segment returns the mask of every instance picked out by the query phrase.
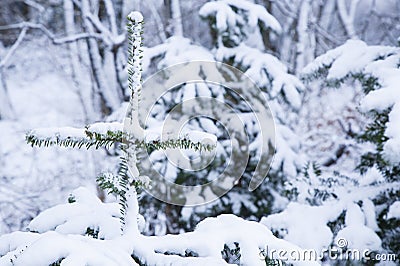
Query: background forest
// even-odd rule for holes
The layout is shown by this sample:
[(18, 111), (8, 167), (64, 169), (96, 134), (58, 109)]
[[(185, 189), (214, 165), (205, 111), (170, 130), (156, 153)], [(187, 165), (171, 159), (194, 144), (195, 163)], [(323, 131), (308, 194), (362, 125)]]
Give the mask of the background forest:
[[(347, 247), (399, 254), (400, 222), (400, 1), (396, 0), (223, 0), (219, 1), (165, 0), (0, 0), (0, 236), (18, 230), (25, 231), (32, 219), (49, 207), (65, 202), (72, 191), (81, 186), (87, 187), (104, 202), (114, 202), (115, 198), (97, 186), (96, 177), (105, 172), (118, 172), (118, 161), (121, 153), (117, 146), (99, 150), (78, 150), (56, 147), (40, 149), (26, 144), (25, 134), (35, 128), (70, 126), (82, 127), (99, 121), (120, 122), (125, 117), (129, 99), (127, 59), (126, 16), (133, 10), (141, 11), (144, 17), (143, 80), (167, 66), (194, 60), (217, 60), (234, 66), (247, 74), (260, 89), (260, 95), (253, 95), (256, 102), (265, 97), (274, 117), (276, 132), (276, 150), (267, 178), (255, 191), (248, 191), (249, 184), (259, 161), (267, 163), (270, 155), (260, 148), (260, 132), (242, 99), (212, 86), (207, 87), (183, 85), (157, 101), (151, 117), (152, 124), (160, 124), (174, 105), (193, 96), (211, 96), (236, 107), (245, 124), (245, 132), (236, 131), (238, 144), (247, 137), (250, 157), (243, 174), (231, 191), (212, 203), (194, 207), (175, 206), (162, 202), (143, 192), (139, 198), (139, 213), (144, 216), (143, 234), (156, 236), (193, 231), (197, 224), (206, 218), (228, 213), (265, 225), (274, 235), (300, 247), (321, 250), (335, 244), (338, 239), (347, 239)], [(219, 144), (212, 167), (189, 173), (172, 165), (155, 150), (149, 155), (156, 169), (168, 179), (180, 184), (192, 185), (217, 176), (225, 167), (224, 160), (239, 150), (239, 145), (228, 146), (229, 138), (225, 128), (218, 122), (219, 109), (214, 109), (215, 119), (199, 118), (191, 120), (189, 127), (217, 135)], [(227, 262), (235, 263), (235, 247), (230, 247), (224, 257)]]

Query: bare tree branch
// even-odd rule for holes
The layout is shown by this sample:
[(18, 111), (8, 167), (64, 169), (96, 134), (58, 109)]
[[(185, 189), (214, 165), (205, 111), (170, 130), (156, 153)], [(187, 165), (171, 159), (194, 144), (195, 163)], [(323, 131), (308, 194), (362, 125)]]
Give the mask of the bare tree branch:
[(23, 27), (17, 39), (13, 45), (11, 47), (4, 58), (0, 62), (0, 68), (4, 67), (5, 66), (7, 62), (15, 52), (17, 48), (18, 48), (25, 36), (28, 29), (27, 27)]
[(279, 0), (271, 0), (271, 3), (276, 5), (276, 6), (280, 11), (284, 15), (288, 17), (295, 19), (297, 18), (297, 14), (296, 13), (291, 6), (294, 4), (289, 4), (285, 1)]
[(358, 39), (358, 37), (354, 28), (354, 22), (356, 10), (358, 4), (360, 0), (353, 0), (351, 1), (349, 10), (347, 10), (344, 0), (337, 0), (337, 3), (339, 16), (346, 32), (349, 37), (353, 39)]
[(147, 6), (150, 10), (151, 14), (152, 14), (157, 26), (157, 34), (161, 42), (165, 42), (165, 41), (167, 38), (166, 33), (165, 35), (166, 30), (162, 21), (162, 19), (160, 15), (155, 6), (153, 1), (149, 1), (145, 2)]
[(40, 13), (44, 11), (45, 9), (42, 5), (32, 0), (24, 0), (24, 3), (29, 6), (38, 10)]
[(0, 30), (20, 29), (24, 30), (25, 28), (25, 34), (27, 29), (36, 29), (41, 31), (51, 40), (53, 44), (59, 45), (60, 44), (64, 44), (77, 41), (81, 39), (85, 39), (92, 38), (99, 39), (104, 41), (104, 36), (100, 34), (94, 33), (79, 33), (74, 35), (58, 38), (42, 24), (38, 24), (29, 22), (20, 22), (22, 23), (13, 24), (2, 26), (0, 26)]
[(334, 44), (335, 46), (339, 46), (342, 42), (339, 40), (338, 40), (337, 36), (335, 36), (331, 34), (328, 32), (317, 23), (312, 23), (313, 26), (316, 31), (327, 40)]

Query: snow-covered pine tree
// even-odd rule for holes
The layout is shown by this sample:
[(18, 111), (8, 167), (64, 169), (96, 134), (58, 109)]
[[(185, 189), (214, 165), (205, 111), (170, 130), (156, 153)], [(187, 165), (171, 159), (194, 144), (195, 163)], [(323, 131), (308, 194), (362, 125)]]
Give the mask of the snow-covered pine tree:
[[(301, 142), (295, 131), (298, 121), (296, 115), (301, 105), (304, 86), (299, 79), (288, 73), (287, 67), (266, 48), (262, 36), (270, 33), (272, 39), (281, 32), (281, 25), (263, 6), (247, 1), (221, 0), (208, 2), (200, 9), (199, 14), (209, 25), (213, 43), (211, 51), (181, 36), (172, 36), (165, 43), (145, 49), (144, 73), (161, 70), (167, 66), (193, 60), (220, 61), (236, 67), (254, 82), (254, 90), (244, 90), (242, 95), (248, 94), (252, 101), (270, 108), (275, 124), (275, 139), (271, 147), (262, 146), (262, 132), (257, 120), (251, 114), (246, 102), (240, 95), (232, 93), (224, 88), (203, 84), (184, 84), (157, 102), (157, 110), (169, 110), (178, 103), (194, 97), (207, 97), (211, 96), (232, 107), (244, 123), (244, 128), (240, 125), (217, 123), (222, 121), (223, 112), (216, 106), (212, 113), (213, 119), (202, 117), (191, 120), (188, 124), (195, 130), (209, 130), (217, 135), (220, 143), (229, 144), (229, 137), (234, 138), (238, 143), (249, 143), (248, 148), (250, 156), (246, 169), (236, 186), (223, 197), (205, 206), (183, 209), (179, 206), (170, 206), (150, 198), (144, 199), (144, 204), (148, 205), (146, 217), (156, 217), (148, 222), (152, 228), (162, 228), (161, 232), (178, 232), (183, 225), (189, 231), (204, 217), (217, 215), (229, 211), (239, 216), (257, 220), (264, 215), (281, 210), (288, 201), (282, 195), (284, 183), (297, 175), (306, 163), (301, 151)], [(159, 171), (164, 173), (168, 171), (171, 179), (178, 183), (187, 184), (204, 181), (207, 177), (211, 179), (223, 171), (225, 164), (215, 165), (206, 171), (200, 171), (187, 173), (171, 165), (165, 159), (158, 159)], [(258, 166), (265, 167), (261, 172), (268, 172), (272, 155), (275, 155), (268, 177), (268, 182), (261, 183), (259, 188), (254, 191), (249, 191), (249, 186)], [(231, 155), (230, 145), (223, 145), (217, 152), (217, 158), (223, 161)], [(166, 114), (154, 114), (155, 123), (161, 124)], [(228, 136), (223, 126), (232, 128), (234, 135)], [(201, 77), (206, 81), (209, 77), (203, 72)], [(216, 69), (210, 72), (210, 76), (221, 71)], [(164, 217), (168, 212), (168, 218)]]
[[(141, 94), (141, 36), (143, 17), (139, 12), (133, 12), (128, 16), (129, 50), (128, 83), (131, 91), (130, 104), (125, 123), (98, 123), (90, 125), (83, 129), (70, 127), (32, 130), (27, 136), (27, 141), (33, 146), (44, 146), (57, 145), (66, 147), (89, 148), (109, 147), (120, 142), (122, 153), (118, 176), (109, 173), (99, 176), (97, 180), (100, 186), (119, 197), (120, 204), (102, 202), (87, 189), (79, 188), (72, 192), (67, 203), (56, 206), (43, 212), (30, 222), (28, 232), (15, 232), (0, 237), (0, 265), (7, 265), (180, 265), (228, 265), (230, 259), (227, 255), (231, 246), (235, 245), (234, 252), (238, 263), (245, 265), (265, 265), (266, 261), (272, 261), (267, 253), (265, 262), (260, 256), (265, 248), (295, 250), (302, 252), (298, 247), (275, 237), (266, 227), (258, 223), (244, 220), (233, 215), (221, 215), (215, 218), (206, 219), (198, 224), (194, 232), (178, 235), (168, 235), (156, 237), (147, 237), (140, 233), (144, 226), (143, 217), (138, 213), (139, 209), (137, 190), (148, 185), (151, 180), (141, 175), (137, 167), (140, 162), (137, 157), (138, 150), (147, 148), (156, 149), (177, 148), (212, 149), (209, 143), (195, 142), (190, 139), (190, 133), (183, 139), (155, 140), (147, 141), (146, 130), (141, 127), (138, 114)], [(298, 265), (313, 265), (314, 262), (292, 262)]]
[[(325, 156), (319, 166), (311, 162), (306, 168), (303, 176), (289, 184), (297, 202), (290, 203), (284, 212), (263, 218), (261, 222), (271, 228), (282, 237), (305, 248), (312, 248), (319, 250), (338, 244), (338, 239), (345, 239), (346, 249), (368, 250), (380, 253), (395, 254), (399, 252), (398, 238), (400, 233), (398, 229), (400, 217), (397, 210), (400, 189), (399, 174), (399, 117), (400, 95), (398, 90), (400, 53), (399, 47), (379, 46), (370, 46), (360, 40), (350, 40), (344, 44), (318, 57), (303, 70), (303, 79), (310, 82), (317, 80), (318, 84), (312, 84), (316, 90), (339, 90), (336, 95), (340, 95), (340, 98), (321, 98), (321, 100), (342, 101), (334, 104), (342, 104), (347, 101), (346, 97), (361, 88), (363, 92), (358, 109), (361, 113), (341, 118), (347, 128), (342, 131), (343, 139), (337, 134), (336, 141), (342, 141), (350, 155), (331, 154), (333, 161), (326, 164)], [(319, 217), (313, 221), (307, 220), (307, 224), (290, 222), (304, 216)], [(326, 129), (321, 127), (313, 130), (314, 134)], [(303, 234), (315, 235), (305, 241)], [(337, 152), (333, 146), (329, 152)], [(354, 123), (356, 119), (365, 121)], [(316, 159), (311, 152), (310, 158)], [(318, 120), (311, 120), (319, 124)], [(332, 121), (338, 119), (331, 117)], [(329, 134), (325, 138), (331, 138)], [(331, 128), (335, 127), (333, 122)]]
[(400, 48), (388, 46), (370, 46), (361, 41), (351, 40), (319, 57), (304, 70), (304, 77), (311, 79), (325, 78), (327, 85), (339, 87), (349, 80), (361, 85), (365, 96), (361, 99), (359, 110), (366, 116), (367, 124), (360, 134), (353, 136), (360, 142), (374, 145), (361, 155), (357, 167), (363, 177), (356, 181), (360, 184), (369, 184), (376, 191), (367, 197), (372, 201), (371, 210), (376, 218), (374, 224), (378, 226), (377, 231), (382, 240), (382, 247), (397, 254), (400, 248), (396, 240), (400, 234), (399, 227), (400, 219), (399, 214), (393, 211), (388, 215), (393, 205), (399, 204), (400, 196), (400, 95), (398, 87), (400, 80)]

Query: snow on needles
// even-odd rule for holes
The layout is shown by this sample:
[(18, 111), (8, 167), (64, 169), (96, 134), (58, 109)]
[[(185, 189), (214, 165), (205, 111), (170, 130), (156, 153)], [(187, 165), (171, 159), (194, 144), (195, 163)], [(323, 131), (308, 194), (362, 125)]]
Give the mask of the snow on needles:
[[(340, 214), (342, 210), (339, 204), (326, 206), (311, 206), (294, 202), (291, 202), (283, 212), (263, 217), (260, 222), (269, 228), (283, 234), (284, 239), (292, 243), (294, 243), (306, 249), (313, 249), (318, 251), (328, 247), (331, 243), (333, 234), (327, 224), (330, 221), (334, 221)], [(299, 219), (299, 217), (303, 217), (303, 219)]]
[(44, 128), (40, 128), (32, 130), (29, 134), (37, 138), (51, 141), (71, 139), (72, 140), (82, 140), (88, 138), (86, 132), (96, 133), (105, 135), (109, 132), (117, 132), (123, 130), (123, 123), (117, 122), (100, 122), (91, 124), (84, 128), (64, 127)]
[(83, 265), (116, 266), (126, 266), (137, 265), (131, 257), (130, 254), (120, 250), (118, 246), (113, 245), (113, 243), (78, 235), (65, 235), (52, 231), (41, 234), (26, 232), (16, 232), (0, 237), (0, 252), (2, 256), (0, 259), (0, 265), (6, 266), (45, 265), (50, 265), (62, 258), (62, 265), (70, 266)]
[(381, 250), (381, 241), (378, 235), (370, 228), (365, 225), (365, 216), (361, 209), (358, 205), (354, 203), (350, 203), (347, 207), (346, 215), (345, 220), (345, 227), (338, 232), (336, 236), (336, 242), (339, 243), (338, 239), (345, 239), (347, 242), (347, 247), (349, 248), (361, 250), (369, 249), (370, 250)]
[(272, 97), (276, 96), (282, 91), (286, 99), (295, 109), (300, 108), (301, 104), (301, 97), (300, 92), (304, 89), (304, 85), (294, 76), (287, 73), (287, 67), (277, 58), (272, 55), (259, 51), (258, 49), (252, 48), (244, 44), (240, 44), (238, 47), (231, 48), (222, 47), (217, 50), (216, 59), (222, 61), (226, 59), (234, 57), (235, 63), (248, 67), (248, 68), (245, 72), (258, 86), (262, 87), (266, 84), (272, 83), (272, 87), (270, 93)]
[(48, 231), (53, 230), (59, 233), (66, 234), (74, 234), (85, 235), (88, 228), (89, 228), (98, 233), (98, 237), (102, 239), (111, 239), (119, 235), (120, 235), (119, 224), (120, 224), (119, 217), (119, 205), (116, 203), (102, 203), (98, 198), (85, 188), (78, 188), (71, 194), (76, 202), (59, 205), (46, 210), (33, 219), (28, 226), (31, 231), (42, 233)]
[[(248, 221), (230, 214), (226, 214), (213, 218), (207, 218), (198, 224), (194, 232), (185, 233), (177, 235), (153, 236), (144, 236), (137, 231), (133, 232), (133, 250), (123, 248), (124, 236), (120, 236), (120, 224), (114, 220), (118, 211), (117, 206), (102, 203), (89, 191), (83, 188), (79, 188), (72, 193), (76, 202), (70, 203), (71, 209), (64, 205), (58, 205), (42, 213), (30, 223), (30, 229), (37, 230), (43, 233), (29, 232), (15, 232), (0, 237), (0, 265), (48, 265), (54, 262), (62, 260), (62, 265), (137, 265), (131, 257), (131, 252), (146, 265), (230, 265), (223, 260), (221, 253), (225, 246), (235, 242), (239, 243), (241, 255), (241, 265), (265, 265), (265, 261), (260, 258), (260, 251), (265, 249), (303, 251), (299, 247), (284, 240), (276, 238), (269, 229), (259, 223), (252, 221)], [(112, 233), (104, 239), (104, 228), (100, 227), (99, 240), (85, 235), (84, 231), (76, 232), (77, 227), (85, 228), (94, 224), (100, 225), (108, 222)], [(289, 261), (296, 265), (320, 265), (314, 261)], [(196, 253), (198, 257), (186, 257), (185, 254), (188, 250)], [(68, 226), (63, 230), (57, 230), (62, 226), (75, 220), (74, 226)]]
[(109, 123), (103, 122), (97, 122), (99, 123), (90, 124), (87, 128), (88, 131), (97, 133), (102, 134), (108, 134), (106, 133), (110, 131), (112, 132), (123, 131), (123, 123), (117, 122), (107, 122)]
[[(302, 249), (284, 240), (276, 238), (271, 231), (261, 224), (253, 221), (247, 221), (234, 215), (228, 214), (224, 214), (214, 218), (207, 218), (198, 224), (194, 232), (178, 235), (169, 235), (158, 237), (153, 237), (145, 238), (141, 244), (153, 250), (146, 250), (149, 265), (166, 265), (166, 260), (150, 254), (155, 252), (162, 253), (169, 252), (171, 253), (184, 254), (186, 250), (194, 251), (202, 258), (214, 259), (213, 265), (228, 265), (221, 258), (221, 250), (223, 250), (225, 244), (239, 243), (241, 255), (241, 265), (249, 265), (254, 266), (261, 265), (265, 265), (265, 261), (260, 258), (260, 251), (266, 248), (278, 250), (289, 250), (301, 252)], [(319, 263), (312, 261), (292, 261), (288, 260), (295, 265), (319, 265)], [(173, 265), (183, 265), (180, 262)], [(202, 265), (197, 263), (189, 265)]]
[(131, 12), (128, 16), (128, 18), (132, 21), (133, 21), (137, 23), (143, 22), (143, 15), (141, 13), (137, 11), (135, 11)]
[(389, 120), (386, 124), (385, 136), (389, 138), (384, 145), (383, 154), (386, 160), (394, 164), (400, 163), (400, 92), (399, 88), (400, 80), (400, 71), (399, 67), (400, 61), (400, 48), (387, 46), (369, 46), (362, 41), (358, 40), (350, 40), (341, 46), (329, 51), (315, 59), (315, 60), (303, 69), (303, 76), (306, 78), (314, 76), (322, 69), (327, 69), (327, 77), (328, 81), (339, 81), (349, 76), (361, 77), (361, 79), (376, 78), (380, 88), (368, 92), (360, 104), (360, 111), (367, 112), (373, 110), (380, 112), (391, 108), (389, 115)]
[(205, 17), (215, 14), (216, 19), (216, 23), (218, 30), (222, 32), (230, 28), (235, 28), (239, 24), (243, 23), (233, 10), (232, 7), (240, 9), (248, 13), (247, 19), (247, 23), (252, 27), (257, 26), (258, 22), (262, 22), (265, 26), (270, 28), (279, 34), (282, 30), (280, 23), (261, 5), (256, 5), (247, 1), (239, 0), (221, 0), (223, 1), (210, 2), (206, 3), (199, 11), (200, 16)]

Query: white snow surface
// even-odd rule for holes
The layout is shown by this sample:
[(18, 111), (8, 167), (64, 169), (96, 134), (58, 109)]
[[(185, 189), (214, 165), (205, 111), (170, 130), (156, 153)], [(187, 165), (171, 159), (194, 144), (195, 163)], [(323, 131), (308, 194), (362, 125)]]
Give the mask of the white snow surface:
[[(132, 259), (130, 250), (142, 261), (149, 265), (229, 265), (222, 259), (221, 252), (226, 244), (239, 243), (241, 252), (241, 265), (266, 265), (260, 257), (260, 251), (266, 248), (278, 250), (290, 250), (301, 252), (301, 248), (286, 241), (275, 237), (265, 226), (257, 222), (245, 220), (230, 214), (221, 215), (215, 218), (207, 218), (198, 224), (195, 231), (178, 235), (150, 236), (141, 235), (137, 229), (132, 231), (131, 225), (137, 225), (134, 217), (127, 217), (128, 235), (122, 235), (114, 233), (104, 240), (83, 236), (84, 232), (77, 232), (76, 228), (81, 222), (85, 226), (94, 222), (99, 225), (109, 221), (109, 226), (120, 232), (120, 223), (114, 223), (116, 206), (102, 203), (89, 191), (83, 188), (79, 188), (73, 192), (75, 203), (70, 203), (71, 209), (64, 204), (56, 206), (42, 213), (31, 223), (30, 228), (40, 231), (42, 233), (24, 232), (15, 232), (0, 237), (0, 265), (48, 265), (62, 258), (62, 265), (137, 265)], [(314, 261), (289, 261), (296, 265), (320, 265)], [(177, 254), (184, 255), (187, 249), (197, 253), (200, 257), (184, 257)], [(63, 231), (57, 229), (73, 220), (77, 221), (74, 227), (65, 226)], [(164, 255), (165, 252), (172, 253), (177, 255)], [(135, 205), (132, 201), (129, 206)], [(135, 214), (129, 211), (130, 215)], [(91, 207), (94, 212), (90, 212)], [(85, 211), (84, 215), (80, 211)], [(138, 210), (134, 208), (134, 212)], [(100, 225), (100, 233), (102, 229)]]
[(32, 231), (41, 233), (52, 230), (62, 234), (70, 234), (85, 235), (88, 228), (98, 232), (98, 237), (102, 239), (112, 239), (121, 234), (119, 229), (120, 221), (119, 219), (120, 215), (119, 211), (120, 207), (118, 203), (102, 203), (98, 198), (85, 188), (81, 187), (73, 191), (71, 194), (77, 202), (58, 205), (48, 209), (41, 213), (30, 222), (28, 226), (29, 230)]
[[(53, 127), (49, 128), (38, 128), (30, 131), (29, 134), (33, 135), (40, 139), (52, 140), (54, 141), (57, 139), (65, 140), (66, 139), (78, 140), (87, 139), (86, 130), (85, 128), (65, 127)], [(91, 124), (86, 127), (89, 132), (96, 133), (106, 135), (109, 131), (114, 132), (123, 131), (123, 123), (117, 122), (99, 122), (97, 123)]]
[(390, 218), (400, 219), (400, 201), (395, 201), (390, 207), (386, 217), (386, 219), (392, 219)]
[(81, 139), (86, 138), (85, 130), (80, 128), (66, 127), (55, 127), (53, 128), (39, 128), (31, 131), (30, 134), (34, 135), (41, 139), (50, 139), (50, 140), (56, 137), (58, 137), (61, 139), (65, 139), (69, 138), (76, 139)]
[(352, 249), (363, 250), (369, 249), (370, 250), (381, 250), (381, 240), (377, 234), (370, 228), (365, 225), (365, 217), (359, 206), (354, 203), (350, 203), (347, 207), (345, 219), (345, 227), (338, 232), (335, 239), (336, 239), (337, 244), (339, 239), (345, 239), (347, 242), (347, 247)]
[(120, 266), (137, 265), (130, 256), (130, 254), (125, 252), (111, 242), (103, 241), (79, 235), (65, 235), (54, 231), (50, 231), (42, 234), (25, 232), (16, 232), (0, 237), (0, 252), (2, 256), (0, 259), (0, 265), (8, 266), (9, 265), (23, 266), (30, 265), (49, 265), (64, 257), (62, 265), (78, 266), (89, 265)]
[[(259, 223), (252, 221), (248, 221), (230, 214), (225, 214), (214, 218), (207, 218), (198, 224), (194, 232), (177, 235), (169, 235), (158, 237), (154, 237), (144, 238), (141, 245), (145, 247), (142, 252), (146, 254), (145, 256), (149, 258), (148, 263), (152, 265), (165, 265), (166, 261), (160, 255), (154, 254), (155, 250), (159, 253), (168, 252), (174, 252), (180, 254), (184, 254), (187, 249), (197, 252), (200, 257), (207, 258), (213, 261), (213, 265), (228, 265), (221, 258), (220, 251), (224, 248), (224, 244), (231, 244), (235, 242), (239, 243), (241, 252), (241, 265), (265, 265), (264, 261), (259, 258), (260, 251), (268, 246), (269, 249), (301, 251), (302, 249), (281, 239), (276, 238), (266, 227)], [(288, 261), (296, 265), (319, 265), (319, 263), (312, 261)], [(183, 265), (180, 263), (172, 265)], [(196, 265), (201, 265), (202, 261), (198, 261), (201, 263)]]
[(128, 14), (128, 18), (132, 20), (133, 21), (138, 23), (143, 21), (143, 16), (140, 12), (136, 11), (132, 11), (132, 12)]
[(290, 202), (284, 211), (279, 213), (270, 215), (261, 219), (260, 223), (261, 223), (282, 235), (284, 239), (305, 249), (312, 249), (319, 251), (329, 246), (332, 242), (333, 234), (327, 224), (330, 221), (335, 221), (342, 211), (340, 205), (331, 204), (326, 206), (311, 206), (294, 202)]
[(119, 131), (123, 131), (124, 124), (120, 122), (99, 122), (97, 123), (91, 124), (87, 127), (88, 131), (97, 133), (102, 134), (107, 134), (108, 131), (115, 132)]

